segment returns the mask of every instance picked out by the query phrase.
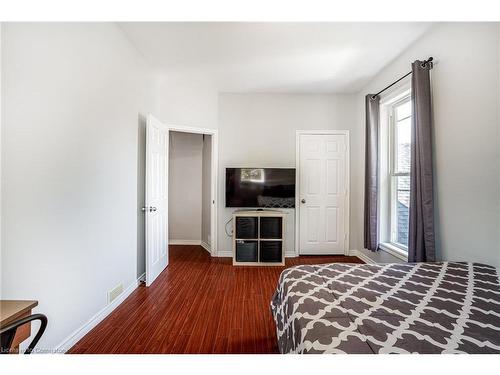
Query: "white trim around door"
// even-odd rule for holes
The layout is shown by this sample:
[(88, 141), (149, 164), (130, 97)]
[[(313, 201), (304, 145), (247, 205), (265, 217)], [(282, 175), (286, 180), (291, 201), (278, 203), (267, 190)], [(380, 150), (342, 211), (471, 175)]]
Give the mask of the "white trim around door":
[(214, 129), (194, 127), (178, 125), (167, 125), (169, 132), (175, 131), (176, 132), (181, 132), (199, 134), (211, 136), (211, 216), (210, 247), (209, 251), (212, 257), (218, 257), (217, 248), (217, 219), (218, 215), (217, 202), (218, 176), (218, 130)]
[(296, 208), (295, 225), (295, 255), (300, 256), (300, 219), (301, 199), (300, 195), (301, 191), (300, 180), (301, 182), (301, 171), (300, 162), (301, 158), (300, 151), (300, 137), (303, 135), (343, 135), (346, 137), (345, 142), (346, 147), (345, 164), (346, 191), (345, 198), (344, 230), (344, 255), (349, 255), (349, 237), (350, 195), (350, 147), (349, 130), (296, 130), (296, 199), (295, 204)]

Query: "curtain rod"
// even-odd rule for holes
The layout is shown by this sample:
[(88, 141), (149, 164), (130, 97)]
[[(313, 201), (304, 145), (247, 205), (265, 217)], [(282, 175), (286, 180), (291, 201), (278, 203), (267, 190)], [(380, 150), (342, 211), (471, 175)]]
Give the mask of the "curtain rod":
[[(380, 91), (372, 96), (371, 98), (372, 100), (376, 98), (377, 96), (396, 84), (411, 74), (412, 74), (412, 71), (409, 72), (398, 79), (384, 88)], [(425, 60), (421, 63), (422, 67), (425, 67), (428, 63), (432, 63), (430, 65), (430, 68), (432, 68), (432, 64), (433, 58), (432, 56)]]

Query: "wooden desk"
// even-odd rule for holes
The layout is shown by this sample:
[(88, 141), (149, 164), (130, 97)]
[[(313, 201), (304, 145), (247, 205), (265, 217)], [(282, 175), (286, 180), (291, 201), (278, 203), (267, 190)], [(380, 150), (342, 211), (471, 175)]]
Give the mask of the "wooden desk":
[[(38, 301), (18, 300), (0, 300), (0, 328), (1, 328), (21, 318), (31, 315), (32, 309), (38, 305)], [(31, 336), (31, 324), (26, 324), (18, 328), (12, 345), (13, 353), (19, 353), (19, 344)]]

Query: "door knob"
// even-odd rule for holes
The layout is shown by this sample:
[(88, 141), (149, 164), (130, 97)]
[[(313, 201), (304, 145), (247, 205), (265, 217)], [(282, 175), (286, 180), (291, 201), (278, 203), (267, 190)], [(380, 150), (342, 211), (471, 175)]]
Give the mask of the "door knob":
[(301, 203), (305, 204), (306, 202), (306, 200), (305, 199), (301, 199)]
[(150, 206), (149, 210), (150, 212), (154, 212), (158, 209), (156, 207)]

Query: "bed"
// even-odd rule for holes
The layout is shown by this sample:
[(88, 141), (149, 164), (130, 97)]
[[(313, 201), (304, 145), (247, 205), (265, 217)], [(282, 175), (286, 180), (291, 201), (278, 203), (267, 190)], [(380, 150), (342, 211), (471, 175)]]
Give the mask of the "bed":
[(280, 353), (500, 353), (500, 291), (499, 276), (496, 268), (477, 263), (442, 262), (437, 263), (389, 264), (344, 264), (340, 263), (296, 266), (283, 271), (271, 303), (271, 309), (275, 322)]

